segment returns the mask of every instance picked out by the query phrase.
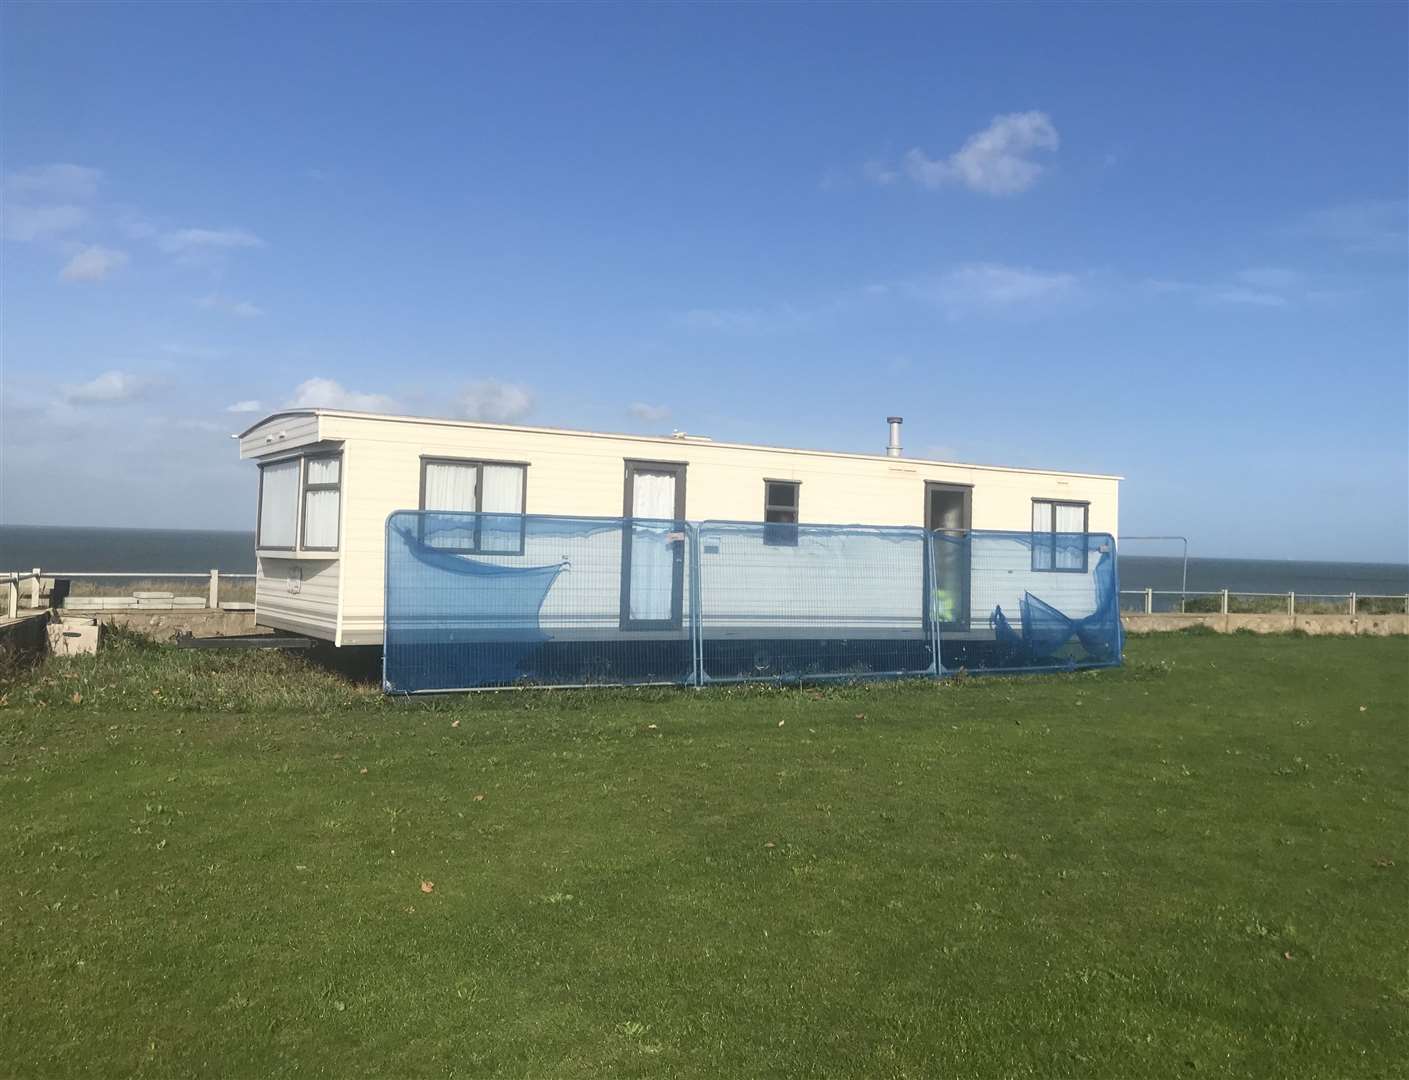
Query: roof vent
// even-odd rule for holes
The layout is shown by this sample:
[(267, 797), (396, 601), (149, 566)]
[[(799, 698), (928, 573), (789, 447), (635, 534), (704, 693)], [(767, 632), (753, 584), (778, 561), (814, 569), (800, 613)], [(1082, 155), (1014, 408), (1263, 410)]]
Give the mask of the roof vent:
[(900, 436), (900, 429), (904, 418), (897, 416), (891, 416), (886, 419), (889, 426), (889, 439), (886, 451), (888, 457), (902, 457), (902, 448)]

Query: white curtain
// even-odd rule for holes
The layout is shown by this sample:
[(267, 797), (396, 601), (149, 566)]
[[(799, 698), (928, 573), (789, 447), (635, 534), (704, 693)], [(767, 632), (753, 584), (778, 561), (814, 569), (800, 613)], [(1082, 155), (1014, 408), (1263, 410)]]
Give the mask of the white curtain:
[(1032, 529), (1034, 533), (1049, 533), (1053, 531), (1053, 503), (1034, 502), (1032, 508)]
[(336, 490), (313, 490), (305, 492), (304, 507), (304, 532), (302, 546), (306, 548), (336, 548), (338, 544), (340, 492)]
[(441, 463), (427, 463), (425, 471), (425, 493), (423, 510), (472, 511), (476, 509), (474, 498), (478, 466), (471, 464)]
[(1056, 504), (1055, 509), (1055, 529), (1059, 535), (1056, 539), (1056, 568), (1079, 570), (1085, 566), (1085, 520), (1086, 508), (1078, 505)]
[[(673, 547), (667, 536), (672, 530), (670, 525), (632, 525), (631, 541), (629, 614), (632, 619), (665, 620), (672, 616), (673, 570)], [(675, 515), (675, 474), (635, 472), (633, 476), (632, 513), (635, 518), (673, 519)]]
[(340, 480), (340, 458), (334, 457), (317, 457), (308, 459), (306, 463), (306, 484), (310, 485), (331, 484), (337, 484)]
[(519, 549), (522, 522), (517, 518), (502, 517), (497, 515), (520, 515), (523, 511), (524, 471), (521, 465), (482, 465), (480, 550), (487, 553), (502, 552), (517, 553)]
[[(427, 510), (476, 511), (475, 492), (479, 466), (471, 464), (429, 462), (425, 467), (425, 487), (423, 508)], [(434, 522), (434, 527), (428, 531), (425, 542), (432, 546), (459, 549), (472, 549), (474, 544), (474, 524), (472, 519), (466, 519), (464, 527), (451, 529), (439, 528), (445, 522)]]
[(272, 548), (294, 548), (296, 540), (298, 505), (299, 461), (295, 460), (262, 466), (258, 546)]

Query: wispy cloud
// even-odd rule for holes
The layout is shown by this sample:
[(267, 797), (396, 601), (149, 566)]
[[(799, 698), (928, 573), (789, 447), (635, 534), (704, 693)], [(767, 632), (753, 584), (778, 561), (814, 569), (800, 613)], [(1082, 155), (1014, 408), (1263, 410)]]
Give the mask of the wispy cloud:
[(56, 163), (34, 167), (9, 174), (5, 177), (5, 186), (8, 192), (24, 195), (63, 200), (86, 200), (95, 197), (102, 175), (101, 170), (69, 163)]
[(908, 280), (891, 287), (875, 287), (882, 291), (893, 291), (903, 296), (932, 303), (942, 308), (953, 318), (967, 313), (1042, 309), (1073, 298), (1078, 292), (1081, 279), (1074, 273), (988, 263), (975, 263), (958, 266), (938, 276)]
[(126, 264), (130, 260), (125, 252), (97, 245), (90, 245), (77, 252), (63, 268), (60, 275), (63, 280), (74, 282), (93, 282), (105, 280), (112, 272)]
[(1268, 291), (1239, 287), (1209, 290), (1207, 294), (1211, 299), (1221, 303), (1262, 307), (1285, 308), (1290, 303), (1284, 295)]
[[(997, 116), (987, 128), (970, 136), (958, 150), (943, 158), (931, 158), (921, 148), (914, 148), (905, 155), (902, 166), (905, 175), (922, 187), (934, 189), (957, 185), (979, 193), (994, 196), (1012, 195), (1029, 190), (1046, 170), (1033, 156), (1041, 152), (1055, 152), (1060, 144), (1059, 133), (1048, 115), (1038, 110)], [(877, 161), (866, 166), (867, 177), (876, 183), (889, 184), (898, 178), (899, 171)]]
[(135, 399), (149, 387), (148, 381), (131, 373), (114, 370), (104, 373), (87, 382), (75, 385), (67, 385), (61, 388), (61, 400), (71, 404), (112, 404)]
[(396, 402), (390, 397), (382, 394), (353, 391), (345, 388), (334, 380), (318, 376), (305, 381), (296, 388), (289, 406), (296, 408), (322, 408), (377, 412), (396, 412)]
[(667, 405), (653, 404), (638, 401), (628, 405), (627, 410), (629, 415), (645, 423), (660, 423), (670, 418), (671, 410)]
[(245, 229), (231, 227), (218, 229), (200, 228), (187, 228), (168, 231), (158, 236), (157, 243), (160, 248), (170, 254), (183, 254), (199, 251), (258, 248), (266, 246), (261, 238)]
[(466, 419), (503, 423), (512, 423), (524, 418), (532, 411), (535, 401), (531, 390), (521, 385), (503, 382), (495, 379), (483, 379), (469, 384), (463, 388), (457, 399), (457, 412)]
[(1365, 255), (1404, 255), (1409, 252), (1409, 203), (1401, 199), (1387, 200), (1364, 200), (1344, 203), (1305, 215), (1292, 229), (1294, 234), (1317, 238), (1331, 244), (1348, 254)]
[(75, 230), (85, 224), (88, 219), (88, 212), (82, 207), (70, 204), (39, 206), (18, 205), (7, 202), (4, 208), (4, 236), (9, 239), (28, 243)]
[(244, 318), (254, 318), (264, 314), (263, 309), (248, 301), (238, 300), (220, 293), (210, 293), (196, 300), (196, 305), (203, 309), (222, 312)]
[(240, 414), (257, 413), (262, 411), (263, 407), (259, 400), (251, 399), (234, 402), (226, 408), (225, 411), (232, 414)]

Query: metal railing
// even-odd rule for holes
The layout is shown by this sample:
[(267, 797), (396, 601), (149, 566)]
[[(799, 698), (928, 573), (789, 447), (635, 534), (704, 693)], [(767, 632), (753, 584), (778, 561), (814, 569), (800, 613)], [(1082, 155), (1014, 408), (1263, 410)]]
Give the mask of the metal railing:
[(41, 607), (43, 583), (46, 579), (61, 580), (88, 579), (116, 579), (165, 581), (179, 579), (196, 579), (206, 581), (206, 603), (209, 608), (218, 610), (220, 605), (219, 596), (222, 579), (255, 579), (256, 573), (222, 571), (216, 568), (201, 572), (132, 571), (49, 571), (37, 567), (27, 571), (0, 572), (0, 579), (4, 579), (7, 595), (6, 610), (9, 618), (17, 618), (20, 606), (21, 584), (29, 583), (27, 608), (35, 610)]
[(1207, 614), (1334, 614), (1354, 616), (1373, 614), (1409, 614), (1409, 594), (1259, 592), (1243, 590), (1121, 590), (1120, 605), (1123, 613), (1157, 614), (1162, 613)]

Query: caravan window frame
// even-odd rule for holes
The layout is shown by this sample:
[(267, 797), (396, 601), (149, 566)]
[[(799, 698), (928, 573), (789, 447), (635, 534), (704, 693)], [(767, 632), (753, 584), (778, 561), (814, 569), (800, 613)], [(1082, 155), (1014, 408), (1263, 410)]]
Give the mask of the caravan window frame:
[[(324, 553), (340, 551), (342, 508), (341, 498), (344, 463), (344, 456), (341, 450), (301, 455), (298, 533), (299, 550)], [(310, 492), (335, 491), (338, 496), (338, 506), (336, 518), (336, 533), (332, 546), (312, 546), (304, 543), (306, 531), (307, 496)], [(336, 483), (310, 483), (308, 463), (317, 460), (336, 460), (338, 464), (338, 479)]]
[[(1064, 567), (1056, 565), (1057, 559), (1056, 537), (1062, 533), (1056, 528), (1058, 507), (1080, 508), (1083, 512), (1083, 525), (1080, 534), (1089, 538), (1090, 502), (1086, 500), (1066, 499), (1047, 497), (1034, 497), (1031, 501), (1033, 512), (1038, 505), (1051, 505), (1052, 528), (1048, 530), (1039, 530), (1033, 526), (1031, 532), (1033, 539), (1031, 558), (1031, 568), (1033, 572), (1087, 574), (1089, 567), (1089, 542), (1082, 545), (1080, 566)], [(1045, 551), (1049, 565), (1039, 565), (1039, 551)], [(1039, 538), (1047, 538), (1047, 542), (1039, 547)]]
[[(527, 500), (527, 474), (531, 463), (527, 461), (484, 458), (465, 458), (443, 455), (420, 455), (420, 473), (418, 507), (422, 514), (439, 512), (426, 507), (427, 467), (431, 465), (455, 465), (475, 468), (474, 509), (465, 511), (438, 510), (445, 513), (463, 512), (476, 514), (473, 540), (470, 545), (452, 546), (431, 545), (438, 551), (463, 555), (506, 556), (522, 556), (525, 551)], [(521, 474), (521, 484), (518, 541), (515, 549), (483, 549), (482, 532), (483, 466), (517, 467)], [(420, 542), (427, 543), (424, 533), (424, 516), (419, 519)]]

